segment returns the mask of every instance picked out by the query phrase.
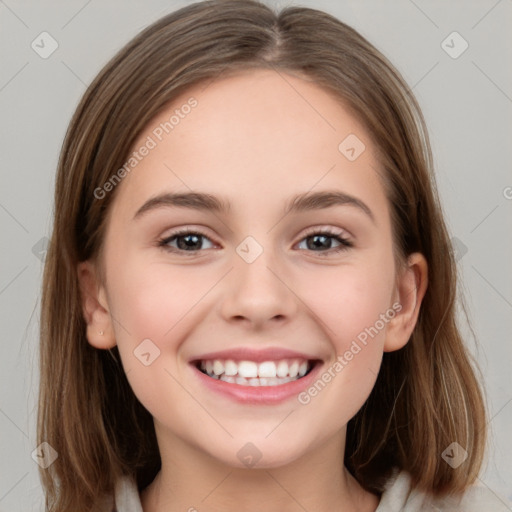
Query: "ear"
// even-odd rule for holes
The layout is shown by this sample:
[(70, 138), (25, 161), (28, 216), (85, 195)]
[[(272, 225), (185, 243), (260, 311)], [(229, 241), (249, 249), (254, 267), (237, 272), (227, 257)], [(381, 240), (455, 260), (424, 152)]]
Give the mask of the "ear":
[(409, 340), (418, 319), (421, 304), (427, 288), (428, 280), (428, 266), (425, 257), (420, 253), (412, 253), (407, 260), (407, 266), (397, 277), (396, 286), (393, 303), (398, 305), (392, 309), (398, 312), (388, 323), (386, 330), (386, 337), (384, 345), (384, 352), (389, 352), (397, 350), (405, 346)]
[(78, 264), (77, 270), (80, 287), (83, 314), (87, 325), (86, 334), (89, 343), (94, 347), (100, 349), (108, 349), (114, 347), (116, 343), (114, 332), (106, 298), (106, 293), (104, 288), (99, 282), (96, 269), (93, 263), (89, 261), (85, 261)]

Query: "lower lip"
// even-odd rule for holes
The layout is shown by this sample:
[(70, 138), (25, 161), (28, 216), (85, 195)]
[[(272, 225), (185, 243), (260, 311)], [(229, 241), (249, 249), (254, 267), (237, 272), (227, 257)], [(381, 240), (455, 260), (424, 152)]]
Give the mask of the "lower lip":
[(271, 405), (276, 404), (297, 396), (312, 384), (317, 377), (323, 364), (318, 360), (314, 367), (307, 375), (294, 381), (275, 386), (246, 386), (227, 382), (217, 379), (212, 378), (202, 372), (192, 364), (191, 365), (195, 375), (197, 375), (201, 383), (213, 391), (220, 393), (238, 402), (246, 404), (264, 404)]

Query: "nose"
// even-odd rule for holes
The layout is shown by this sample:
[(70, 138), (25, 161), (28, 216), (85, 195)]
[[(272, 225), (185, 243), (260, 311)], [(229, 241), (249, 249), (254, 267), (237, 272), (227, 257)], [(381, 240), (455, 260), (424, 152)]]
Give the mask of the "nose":
[(274, 323), (285, 324), (293, 317), (298, 308), (298, 298), (294, 293), (283, 271), (277, 264), (276, 259), (270, 257), (270, 251), (264, 251), (253, 263), (247, 263), (235, 253), (235, 259), (233, 271), (227, 276), (226, 288), (222, 298), (221, 313), (224, 319), (231, 323), (246, 324), (251, 327), (260, 329), (270, 322)]

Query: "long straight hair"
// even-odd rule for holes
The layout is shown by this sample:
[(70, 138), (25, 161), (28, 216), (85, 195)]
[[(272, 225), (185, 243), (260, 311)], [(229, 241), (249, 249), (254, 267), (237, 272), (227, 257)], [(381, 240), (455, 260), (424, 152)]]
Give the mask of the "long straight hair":
[[(412, 252), (420, 251), (428, 261), (429, 283), (412, 337), (403, 349), (384, 354), (381, 369), (370, 397), (348, 425), (344, 464), (366, 490), (379, 494), (395, 466), (410, 473), (413, 487), (437, 496), (463, 492), (476, 478), (482, 465), (486, 440), (486, 407), (476, 373), (479, 369), (465, 346), (456, 322), (457, 270), (436, 187), (430, 144), (421, 109), (401, 75), (383, 55), (355, 30), (328, 14), (310, 8), (288, 7), (278, 12), (254, 0), (216, 0), (192, 4), (161, 18), (136, 36), (107, 63), (85, 92), (68, 127), (59, 160), (55, 190), (54, 225), (43, 276), (40, 342), (40, 384), (38, 418), (38, 442), (48, 442), (59, 454), (49, 468), (40, 470), (48, 512), (93, 511), (100, 496), (111, 494), (120, 475), (131, 475), (141, 490), (153, 480), (161, 463), (151, 414), (136, 399), (123, 371), (117, 349), (97, 350), (87, 342), (76, 264), (89, 259), (96, 261), (101, 252), (108, 210), (116, 194), (116, 188), (99, 200), (95, 192), (123, 165), (144, 128), (170, 102), (193, 85), (214, 80), (224, 74), (259, 68), (303, 74), (339, 99), (362, 123), (376, 148), (391, 212), (395, 256), (400, 263)], [(454, 469), (441, 458), (443, 451), (455, 441), (468, 452), (467, 460)]]

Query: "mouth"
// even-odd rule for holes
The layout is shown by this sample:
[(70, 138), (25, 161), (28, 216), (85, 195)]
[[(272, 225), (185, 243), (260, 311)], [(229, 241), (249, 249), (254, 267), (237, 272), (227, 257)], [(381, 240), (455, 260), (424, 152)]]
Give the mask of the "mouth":
[(241, 386), (252, 387), (275, 387), (299, 380), (307, 376), (322, 361), (317, 359), (289, 358), (262, 361), (223, 359), (208, 359), (192, 361), (196, 369), (211, 379)]

